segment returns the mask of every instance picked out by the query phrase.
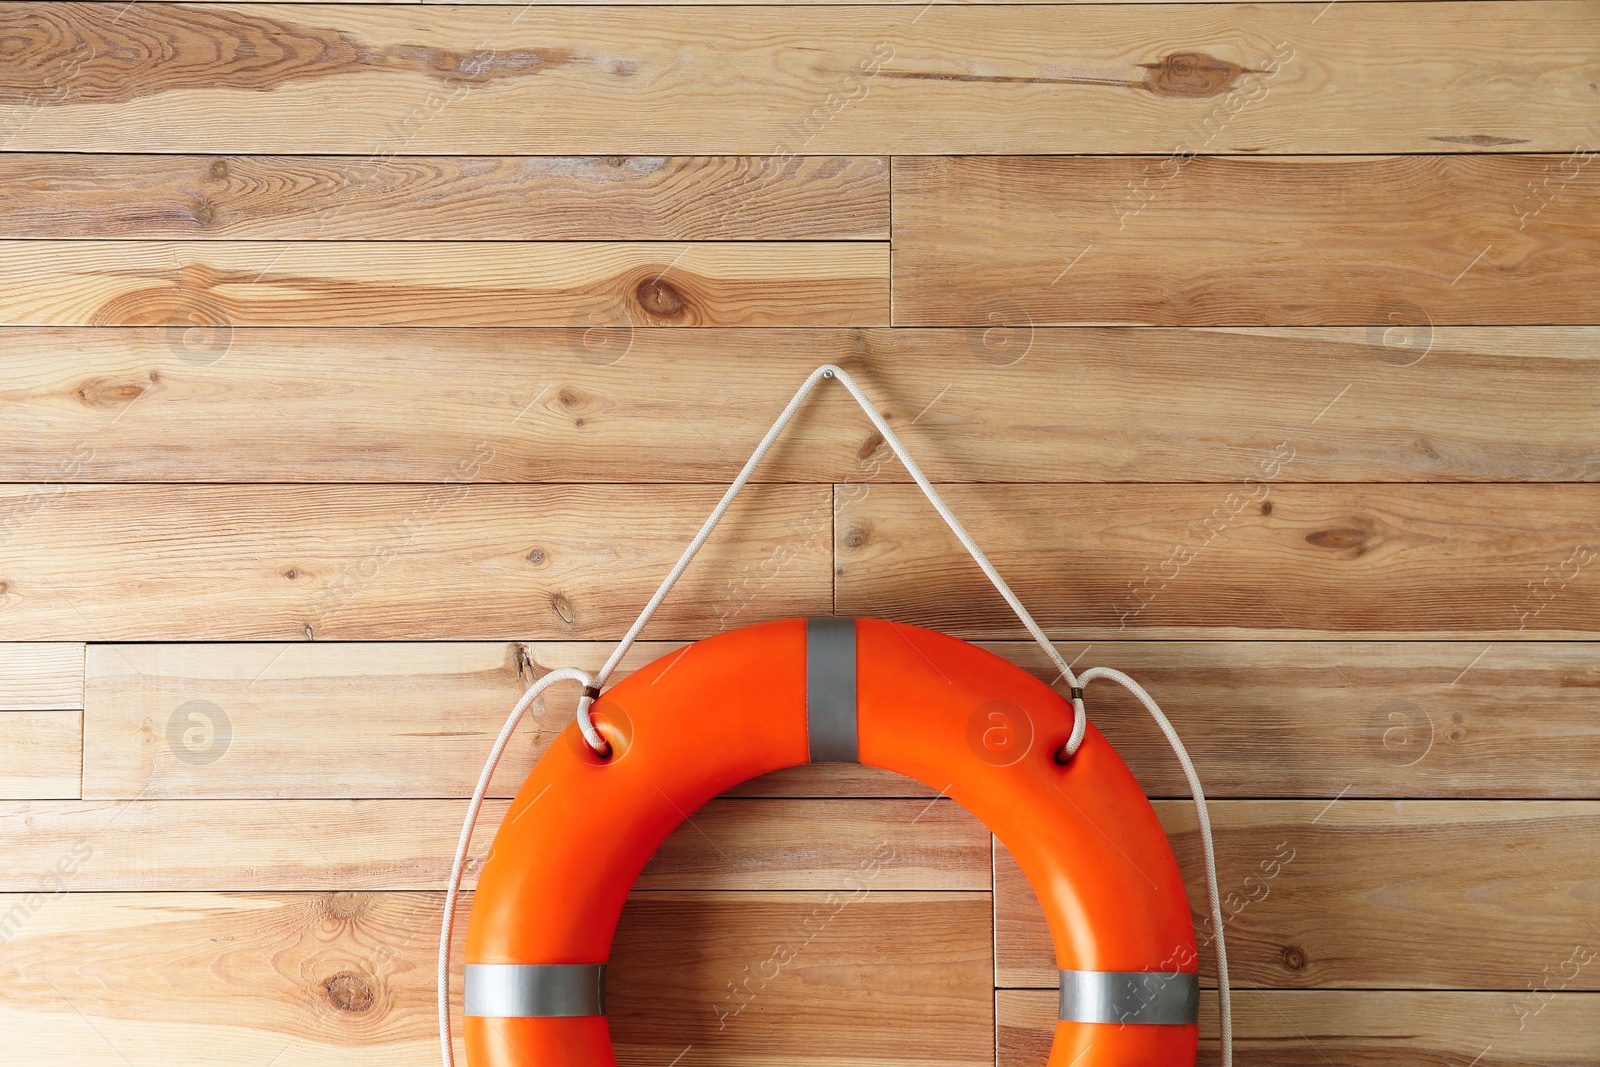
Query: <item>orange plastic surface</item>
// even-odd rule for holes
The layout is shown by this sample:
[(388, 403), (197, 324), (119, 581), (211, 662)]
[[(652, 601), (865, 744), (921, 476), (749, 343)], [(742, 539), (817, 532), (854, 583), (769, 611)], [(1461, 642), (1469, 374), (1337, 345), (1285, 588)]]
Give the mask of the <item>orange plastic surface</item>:
[[(857, 621), (858, 736), (861, 762), (912, 777), (959, 802), (987, 825), (1011, 851), (1043, 903), (1061, 969), (1192, 972), (1197, 968), (1194, 933), (1180, 872), (1155, 813), (1120, 757), (1091, 725), (1077, 755), (1064, 767), (1053, 760), (1073, 725), (1071, 705), (1031, 675), (974, 645), (920, 628), (865, 618)], [(509, 809), (478, 880), (467, 937), (468, 963), (604, 963), (625, 900), (644, 864), (672, 831), (707, 800), (752, 777), (807, 762), (805, 619), (751, 626), (702, 641), (653, 662), (601, 696), (594, 720), (615, 750), (604, 762), (590, 753), (574, 722), (537, 763)], [(615, 1063), (602, 1016), (564, 1019), (466, 1019), (468, 1067), (612, 1067)], [(1049, 1067), (1169, 1067), (1194, 1063), (1198, 1027), (1060, 1023)]]

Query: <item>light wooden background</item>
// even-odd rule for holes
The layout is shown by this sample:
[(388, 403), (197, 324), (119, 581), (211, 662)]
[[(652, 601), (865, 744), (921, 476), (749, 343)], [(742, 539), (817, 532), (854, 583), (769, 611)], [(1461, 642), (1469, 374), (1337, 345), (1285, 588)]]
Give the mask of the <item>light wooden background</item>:
[[(0, 855), (0, 1027), (7, 1063), (88, 1067), (414, 1067), (435, 1062), (432, 982), (441, 886), (468, 790), (503, 714), (528, 682), (556, 664), (597, 665), (805, 372), (829, 359), (856, 373), (1072, 660), (1128, 668), (1167, 706), (1213, 795), (1242, 1065), (1579, 1065), (1600, 1055), (1600, 182), (1600, 4), (1583, 0), (1292, 3), (507, 5), (128, 3), (0, 4)], [(621, 923), (610, 987), (619, 1057), (630, 1065), (1042, 1065), (1055, 981), (1038, 905), (981, 825), (910, 782), (810, 768), (753, 783), (697, 814), (650, 866)], [(838, 388), (815, 400), (653, 627), (634, 662), (727, 627), (798, 614), (872, 614), (945, 629), (1044, 673), (1043, 661)], [(1195, 828), (1180, 777), (1151, 724), (1109, 689), (1090, 708), (1153, 796), (1201, 907)], [(574, 710), (563, 692), (520, 737), (496, 783), (478, 853), (523, 773)], [(895, 855), (837, 915), (823, 904), (884, 841)]]

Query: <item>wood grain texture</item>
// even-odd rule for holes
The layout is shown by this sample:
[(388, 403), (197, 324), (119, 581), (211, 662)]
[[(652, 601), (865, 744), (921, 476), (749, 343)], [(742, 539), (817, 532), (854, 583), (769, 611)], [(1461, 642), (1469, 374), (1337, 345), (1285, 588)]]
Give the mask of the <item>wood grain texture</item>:
[[(1592, 637), (1600, 611), (1600, 493), (1588, 485), (1419, 486), (1273, 484), (1293, 475), (1292, 444), (1262, 449), (1236, 488), (1213, 486), (954, 486), (944, 496), (1035, 616), (1054, 636), (1093, 640), (1110, 635), (1164, 637), (1464, 636), (1511, 640)], [(837, 519), (836, 605), (839, 614), (874, 614), (979, 639), (1026, 635), (914, 486), (877, 486), (840, 497)]]
[[(35, 643), (0, 643), (0, 710), (39, 711), (82, 709), (84, 703), (85, 647), (81, 643), (39, 642)], [(7, 534), (14, 530), (21, 515), (13, 511)]]
[(360, 159), (343, 156), (146, 156), (69, 154), (0, 155), (0, 237), (37, 239), (476, 240), (808, 240), (887, 239), (889, 230), (888, 160), (874, 157), (398, 157)]
[(895, 322), (910, 325), (1127, 323), (1149, 325), (1342, 325), (1367, 327), (1377, 335), (1419, 333), (1439, 324), (1592, 324), (1600, 312), (1600, 180), (1592, 150), (1575, 155), (1232, 158), (907, 158), (895, 167)]
[(0, 243), (0, 325), (153, 325), (210, 336), (245, 325), (432, 326), (562, 326), (585, 329), (619, 322), (644, 326), (875, 325), (888, 321), (888, 247), (882, 244), (753, 242), (677, 245), (666, 243), (359, 242), (355, 243), (267, 242), (18, 241)]
[[(597, 672), (614, 647), (605, 642), (383, 643), (91, 645), (91, 684), (85, 743), (90, 771), (86, 796), (96, 799), (332, 798), (470, 797), (484, 759), (511, 708), (532, 681), (555, 667), (574, 666)], [(928, 796), (934, 791), (899, 775), (851, 764), (816, 764), (765, 775), (733, 790), (741, 796)], [(489, 796), (511, 797), (538, 758), (575, 714), (579, 689), (565, 686), (548, 691), (529, 712), (492, 780)], [(618, 682), (634, 669), (681, 646), (671, 642), (640, 642), (611, 677)], [(227, 721), (226, 758), (210, 759), (216, 723)], [(352, 704), (382, 708), (382, 715), (351, 714)]]
[[(136, 800), (121, 802), (15, 802), (0, 806), (0, 835), (15, 863), (0, 882), (0, 891), (50, 892), (57, 857), (82, 853), (71, 891), (427, 890), (444, 888), (466, 807), (463, 801), (394, 800), (160, 801)], [(656, 854), (637, 883), (641, 889), (752, 890), (857, 890), (864, 862), (871, 861), (874, 890), (988, 890), (991, 884), (991, 840), (979, 823), (949, 800), (858, 800), (845, 809), (825, 800), (719, 799), (694, 812)], [(494, 800), (486, 805), (473, 844), (467, 884), (472, 883), (508, 804)]]
[[(1230, 970), (1235, 987), (1413, 988), (1527, 991), (1569, 959), (1577, 945), (1599, 952), (1600, 881), (1593, 864), (1593, 835), (1600, 830), (1600, 805), (1584, 801), (1342, 801), (1222, 801), (1211, 805)], [(997, 986), (1056, 989), (1056, 960), (1040, 906), (1009, 853), (997, 846), (995, 883)], [(1201, 922), (1206, 899), (1193, 804), (1186, 801), (1160, 801), (1155, 804), (1186, 877), (1192, 910), (1202, 935), (1201, 972), (1211, 983), (1214, 963)], [(1565, 989), (1600, 989), (1600, 968), (1567, 966)]]
[(1571, 151), (1591, 135), (1597, 15), (1583, 0), (1351, 4), (1319, 17), (1320, 5), (1128, 5), (1108, 19), (1089, 6), (735, 8), (665, 20), (650, 9), (140, 4), (123, 13), (103, 4), (6, 5), (4, 31), (22, 56), (0, 99), (18, 112), (8, 146), (13, 151), (81, 151), (88, 139), (105, 152), (419, 154), (789, 154), (1040, 153)]
[(82, 714), (77, 711), (0, 712), (0, 799), (54, 799), (79, 797), (82, 748)]
[[(0, 915), (12, 917), (6, 958), (17, 970), (0, 1010), (10, 1053), (22, 1063), (70, 1062), (88, 1067), (120, 1067), (157, 1060), (178, 1066), (215, 1062), (368, 1067), (413, 1067), (438, 1055), (433, 982), (443, 895), (418, 893), (68, 894), (38, 898), (0, 896)], [(785, 1048), (785, 1061), (824, 1067), (931, 1064), (974, 1066), (993, 1061), (991, 947), (984, 932), (988, 894), (872, 893), (858, 900), (817, 893), (634, 894), (623, 914), (608, 976), (608, 1017), (624, 1065), (664, 1064), (662, 1043), (683, 1039), (671, 1053), (694, 1065), (774, 1062), (761, 1054)], [(746, 976), (783, 943), (795, 949), (795, 960), (759, 987)], [(452, 986), (459, 1011), (460, 951), (458, 937)], [(735, 982), (750, 989), (743, 1002), (727, 1000)]]
[[(1211, 796), (1600, 798), (1600, 731), (1593, 720), (1600, 680), (1600, 647), (1595, 644), (1358, 642), (1099, 642), (1061, 647), (1081, 667), (1099, 664), (1125, 669), (1147, 686), (1176, 725)], [(90, 646), (85, 723), (85, 797), (104, 800), (334, 797), (467, 797), (506, 714), (530, 680), (559, 665), (597, 671), (611, 648), (605, 643), (541, 642), (526, 646), (502, 643), (205, 644)], [(1187, 796), (1187, 787), (1165, 741), (1140, 707), (1118, 687), (1096, 685), (1089, 695), (1090, 717), (1123, 755), (1149, 796)], [(822, 764), (765, 776), (737, 789), (740, 795), (840, 797), (928, 795), (919, 782), (853, 765)], [(547, 692), (515, 737), (491, 784), (490, 796), (509, 797), (575, 710), (578, 689), (571, 685)], [(1000, 642), (985, 646), (1049, 681), (1056, 672), (1033, 643)], [(680, 645), (649, 641), (634, 647), (615, 679)], [(211, 759), (215, 723), (225, 718), (230, 736), (224, 758)]]
[[(716, 503), (721, 490), (710, 487), (516, 487), (472, 484), (474, 462), (485, 450), (460, 456), (458, 481), (431, 487), (241, 487), (219, 486), (72, 487), (60, 493), (13, 536), (0, 578), (0, 639), (94, 638), (100, 640), (485, 639), (516, 632), (531, 638), (620, 636)], [(651, 627), (652, 637), (702, 637), (708, 610), (720, 613), (728, 625), (829, 611), (829, 490), (819, 485), (756, 488), (736, 505)], [(0, 505), (28, 489), (0, 487)]]
[[(339, 3), (426, 5), (470, 4), (474, 6), (490, 6), (498, 4), (528, 6), (525, 0), (331, 0)], [(1216, 3), (1218, 0), (970, 0), (975, 3), (1091, 3), (1097, 6), (1121, 4), (1168, 3)], [(803, 0), (683, 0), (673, 6), (753, 6), (801, 4)], [(598, 6), (624, 6), (630, 4), (643, 4), (647, 0), (565, 0), (561, 6), (593, 5)], [(237, 0), (142, 0), (153, 3), (231, 3)], [(827, 0), (830, 5), (877, 4), (883, 0)], [(326, 3), (330, 0), (277, 0), (278, 3)], [(1417, 2), (1417, 0), (1360, 0), (1366, 3), (1401, 2)], [(1305, 0), (1256, 0), (1262, 3), (1297, 3)], [(805, 6), (817, 6), (809, 0), (804, 0)]]
[[(1449, 328), (1392, 336), (1356, 329), (869, 329), (653, 330), (598, 310), (579, 327), (547, 330), (323, 328), (19, 328), (8, 330), (8, 370), (0, 386), (0, 479), (16, 481), (444, 481), (456, 476), (458, 459), (489, 443), (477, 480), (499, 482), (730, 481), (793, 389), (821, 362), (839, 362), (859, 378), (930, 476), (939, 481), (1240, 481), (1256, 463), (1255, 450), (1291, 441), (1296, 481), (1600, 480), (1600, 328)], [(908, 477), (843, 390), (828, 385), (813, 395), (755, 477), (775, 481), (903, 481)], [(13, 504), (12, 526), (33, 505)]]
[[(1552, 1067), (1582, 1067), (1593, 1062), (1593, 1034), (1600, 1030), (1600, 995), (1544, 991), (1540, 993), (1305, 990), (1240, 990), (1233, 1003), (1235, 1062), (1243, 1067), (1299, 1067), (1313, 1063), (1335, 1063), (1345, 1067), (1391, 1067), (1395, 1064), (1475, 1064), (1479, 1067), (1520, 1067), (1535, 1063)], [(1000, 990), (996, 997), (999, 1067), (1044, 1067), (1054, 1035), (1058, 999), (1053, 991)], [(1201, 994), (1201, 1050), (1198, 1064), (1208, 1067), (1218, 1064), (1216, 996)]]
[[(994, 1053), (994, 1001), (988, 983), (993, 952), (982, 910), (989, 906), (989, 894), (887, 894), (872, 889), (834, 896), (786, 894), (778, 901), (749, 894), (639, 896), (631, 900), (617, 931), (620, 944), (607, 984), (630, 1005), (649, 1004), (649, 1009), (613, 1019), (619, 1062), (645, 1067), (683, 1056), (680, 1064), (774, 1064), (798, 1061), (835, 1064), (930, 1063), (992, 1064)], [(668, 972), (680, 977), (669, 983), (657, 979)], [(778, 963), (789, 951), (795, 954), (791, 964)]]

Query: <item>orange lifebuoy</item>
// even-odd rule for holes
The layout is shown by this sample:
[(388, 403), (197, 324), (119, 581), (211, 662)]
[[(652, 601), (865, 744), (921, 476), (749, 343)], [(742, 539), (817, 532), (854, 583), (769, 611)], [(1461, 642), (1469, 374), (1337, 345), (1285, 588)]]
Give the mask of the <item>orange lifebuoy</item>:
[(574, 723), (540, 759), (514, 799), (480, 874), (467, 937), (465, 1036), (469, 1067), (612, 1067), (615, 1063), (604, 1013), (604, 969), (624, 901), (647, 859), (689, 813), (736, 784), (764, 773), (810, 762), (857, 762), (911, 776), (965, 806), (1008, 847), (1040, 898), (1051, 929), (1061, 976), (1060, 1010), (1050, 1067), (1166, 1067), (1195, 1063), (1199, 985), (1194, 928), (1178, 867), (1155, 813), (1120, 757), (1094, 727), (1065, 766), (1054, 757), (1073, 727), (1073, 707), (1039, 680), (987, 651), (941, 633), (879, 620), (822, 618), (764, 623), (710, 638), (653, 662), (599, 697), (593, 719), (613, 749), (608, 759), (594, 754)]

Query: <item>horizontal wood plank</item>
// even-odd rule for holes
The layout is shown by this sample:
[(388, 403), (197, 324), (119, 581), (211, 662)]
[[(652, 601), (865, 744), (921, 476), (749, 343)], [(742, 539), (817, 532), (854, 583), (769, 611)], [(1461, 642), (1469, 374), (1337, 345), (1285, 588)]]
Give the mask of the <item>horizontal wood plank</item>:
[[(1098, 664), (1125, 670), (1149, 690), (1175, 725), (1210, 797), (1600, 798), (1592, 769), (1600, 759), (1600, 731), (1594, 722), (1600, 683), (1600, 645), (1583, 643), (1267, 642), (1094, 642), (1060, 648), (1079, 671)], [(1142, 706), (1120, 686), (1101, 681), (1086, 693), (1089, 716), (1129, 763), (1148, 796), (1181, 797), (1190, 793), (1170, 746)], [(1050, 682), (1058, 672), (1034, 643), (988, 645)]]
[[(1294, 477), (1292, 442), (1260, 450), (1239, 486), (953, 486), (944, 496), (1045, 629), (1062, 638), (1173, 637), (1459, 636), (1514, 640), (1593, 637), (1600, 614), (1600, 490), (1590, 485), (1415, 486), (1316, 486), (1273, 483)], [(878, 486), (838, 495), (836, 585), (838, 614), (876, 614), (973, 638), (1023, 637), (1026, 633), (955, 539), (936, 521), (915, 486)]]
[[(624, 317), (597, 312), (571, 329), (205, 328), (184, 323), (158, 328), (17, 328), (8, 330), (8, 373), (0, 388), (0, 481), (443, 481), (457, 475), (457, 460), (487, 441), (476, 479), (494, 482), (730, 481), (794, 388), (821, 362), (839, 362), (856, 375), (932, 478), (944, 481), (1238, 481), (1251, 473), (1257, 451), (1287, 440), (1295, 452), (1288, 474), (1298, 481), (1600, 480), (1600, 328), (1445, 328), (1390, 338), (1357, 328), (1267, 330), (1099, 329), (635, 329)], [(776, 481), (895, 481), (908, 477), (843, 390), (825, 385), (810, 398), (756, 477)]]
[[(1600, 799), (1600, 734), (1593, 717), (1600, 686), (1600, 646), (1580, 643), (1258, 642), (1098, 642), (1061, 648), (1070, 661), (1126, 669), (1149, 688), (1178, 729), (1211, 797), (1499, 797)], [(86, 715), (84, 796), (95, 799), (353, 798), (466, 797), (509, 709), (532, 679), (559, 665), (597, 671), (612, 648), (607, 643), (318, 643), (289, 644), (91, 645)], [(1129, 763), (1148, 795), (1185, 797), (1188, 788), (1166, 742), (1142, 708), (1117, 686), (1101, 684), (1089, 693), (1090, 717)], [(931, 792), (911, 779), (854, 765), (820, 764), (757, 778), (735, 791), (745, 796), (912, 796)], [(547, 691), (512, 741), (491, 785), (490, 796), (509, 797), (576, 710), (576, 685)], [(1033, 643), (1000, 642), (985, 646), (1050, 682), (1056, 670)], [(672, 642), (636, 644), (614, 679), (680, 646)], [(352, 702), (380, 713), (352, 712)]]
[[(468, 797), (509, 710), (532, 681), (558, 666), (577, 666), (594, 673), (615, 647), (601, 642), (463, 643), (320, 643), (263, 644), (91, 645), (87, 796), (96, 799), (343, 798)], [(736, 795), (790, 797), (933, 796), (935, 791), (899, 775), (851, 764), (815, 764), (764, 775), (732, 790)], [(511, 797), (538, 758), (575, 715), (578, 687), (562, 685), (545, 693), (530, 710), (497, 769), (488, 795)], [(637, 667), (682, 646), (678, 642), (640, 642), (612, 675), (617, 682)], [(381, 715), (351, 715), (352, 700), (383, 711)]]
[[(57, 642), (0, 643), (0, 710), (41, 711), (81, 709), (84, 705), (85, 648), (81, 643)], [(0, 511), (7, 541), (22, 517), (19, 511)]]
[(888, 160), (875, 157), (397, 157), (365, 159), (342, 156), (151, 156), (68, 154), (0, 155), (0, 238), (457, 241), (644, 240), (803, 240), (888, 239)]
[[(1211, 805), (1230, 972), (1236, 986), (1475, 989), (1523, 992), (1568, 959), (1576, 946), (1595, 946), (1600, 907), (1592, 843), (1600, 827), (1600, 804), (1583, 801), (1222, 801)], [(1054, 989), (1058, 982), (1055, 956), (1039, 904), (1013, 859), (997, 845), (995, 878), (997, 985)], [(1193, 805), (1183, 800), (1155, 804), (1186, 877), (1192, 910), (1202, 935), (1201, 970), (1208, 983), (1214, 978), (1203, 871)], [(1567, 967), (1566, 989), (1600, 990), (1600, 968)]]
[[(1243, 1067), (1300, 1067), (1314, 1063), (1332, 1063), (1347, 1067), (1391, 1067), (1395, 1064), (1473, 1064), (1477, 1067), (1521, 1067), (1534, 1063), (1556, 1067), (1583, 1067), (1593, 1061), (1592, 1036), (1600, 1026), (1600, 994), (1543, 991), (1539, 993), (1309, 990), (1262, 990), (1246, 988), (1236, 990), (1232, 1005), (1235, 1062)], [(998, 1067), (1044, 1067), (1054, 1035), (1058, 1006), (1055, 992), (1005, 990), (997, 991)], [(1215, 995), (1201, 994), (1201, 1049), (1198, 1064), (1211, 1067), (1219, 1063)]]
[(1600, 175), (1582, 155), (1229, 158), (908, 158), (895, 164), (895, 322), (905, 325), (1128, 323), (1146, 325), (1360, 325), (1391, 342), (1393, 361), (1404, 362), (1407, 337), (1420, 360), (1422, 335), (1438, 324), (1590, 324), (1600, 317)]
[[(219, 1062), (309, 1064), (337, 1067), (412, 1067), (439, 1055), (433, 984), (443, 895), (414, 893), (78, 894), (0, 897), (8, 928), (7, 959), (17, 969), (0, 1012), (10, 1054), (27, 1063), (60, 1062), (105, 1067), (157, 1061), (179, 1067)], [(992, 1062), (994, 1037), (986, 894), (869, 893), (859, 897), (815, 893), (635, 894), (624, 911), (607, 974), (608, 1020), (623, 1065), (718, 1065), (759, 1062), (773, 1048), (785, 1048), (785, 1061), (821, 1067), (874, 1067), (929, 1064), (971, 1067)], [(784, 945), (794, 958), (759, 979), (750, 974)], [(459, 1036), (460, 923), (452, 983)]]
[[(479, 456), (493, 455), (487, 445), (456, 458), (460, 472), (453, 483), (422, 487), (79, 486), (58, 491), (13, 534), (0, 584), (0, 639), (205, 640), (403, 639), (621, 636), (722, 493), (713, 487), (517, 487), (472, 484)], [(821, 485), (756, 488), (737, 504), (652, 624), (651, 637), (704, 636), (708, 611), (718, 613), (729, 627), (768, 618), (828, 612), (829, 490)], [(28, 487), (0, 488), (0, 507), (29, 493)]]
[[(0, 806), (0, 835), (13, 862), (0, 884), (0, 891), (49, 892), (58, 857), (85, 851), (72, 878), (71, 891), (408, 890), (444, 888), (465, 812), (465, 802), (413, 800), (323, 801), (135, 801), (123, 802), (14, 802)], [(754, 890), (855, 890), (865, 861), (873, 861), (873, 888), (887, 890), (987, 890), (991, 884), (990, 837), (974, 819), (949, 800), (877, 800), (719, 799), (692, 814), (655, 855), (638, 882), (641, 889)], [(507, 803), (487, 803), (473, 842), (468, 882), (489, 848)]]
[[(441, 5), (470, 3), (475, 6), (492, 6), (497, 4), (529, 6), (525, 0), (274, 0), (278, 3), (360, 3), (364, 4)], [(1099, 7), (1119, 4), (1176, 3), (1216, 3), (1218, 0), (969, 0), (974, 3), (1093, 3)], [(802, 0), (675, 0), (674, 6), (754, 6), (800, 4)], [(563, 0), (562, 6), (594, 5), (599, 6), (622, 6), (630, 4), (644, 4), (648, 0)], [(234, 3), (238, 0), (142, 0), (153, 3)], [(827, 0), (828, 4), (844, 5), (857, 4), (881, 4), (883, 0)], [(1359, 0), (1365, 3), (1401, 2), (1417, 2), (1417, 0)], [(1256, 0), (1261, 3), (1299, 3), (1305, 0)], [(806, 6), (818, 6), (811, 0), (803, 1)]]
[[(774, 900), (753, 894), (637, 894), (625, 910), (608, 974), (608, 1012), (620, 1062), (635, 1067), (668, 1064), (728, 1065), (791, 1062), (850, 1065), (953, 1063), (987, 1067), (994, 1059), (994, 1001), (989, 982), (992, 946), (987, 918), (988, 894), (915, 894), (882, 892), (871, 886), (849, 895), (785, 895), (799, 899)], [(622, 1000), (621, 1014), (613, 1014), (609, 998), (614, 990)]]
[(1444, 2), (1326, 5), (1129, 5), (1107, 19), (1092, 5), (1030, 6), (898, 5), (839, 8), (738, 8), (665, 20), (651, 8), (313, 5), (7, 5), (0, 14), (20, 56), (0, 100), (16, 110), (9, 150), (190, 153), (489, 154), (851, 154), (1571, 151), (1590, 138), (1597, 13), (1583, 0)]
[(203, 347), (234, 326), (560, 326), (585, 329), (615, 325), (668, 326), (876, 325), (888, 321), (888, 246), (876, 243), (810, 242), (671, 243), (274, 242), (0, 241), (0, 325), (160, 326), (181, 337), (193, 330)]
[(82, 753), (82, 714), (77, 711), (51, 711), (17, 712), (0, 711), (0, 799), (55, 799), (79, 797)]

